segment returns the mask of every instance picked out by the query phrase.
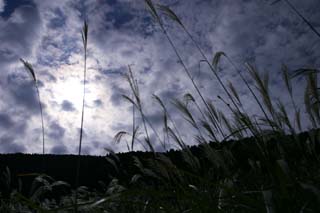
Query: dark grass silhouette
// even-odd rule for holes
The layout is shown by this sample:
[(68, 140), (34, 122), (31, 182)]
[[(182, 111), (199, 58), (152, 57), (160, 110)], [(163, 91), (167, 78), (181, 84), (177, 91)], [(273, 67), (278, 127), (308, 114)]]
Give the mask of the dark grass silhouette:
[[(38, 83), (35, 72), (32, 65), (28, 62), (22, 59), (19, 60), (23, 63), (23, 64), (26, 70), (31, 74), (36, 90), (38, 98), (39, 104), (40, 113), (41, 117), (41, 121), (42, 135), (42, 153), (44, 156), (45, 152), (45, 131), (44, 126), (43, 111), (41, 102), (40, 93), (38, 85)], [(43, 160), (42, 165), (43, 173), (45, 170), (45, 160)]]
[(84, 122), (84, 115), (85, 103), (86, 83), (86, 73), (87, 69), (86, 65), (87, 59), (87, 52), (88, 32), (88, 25), (86, 21), (85, 21), (83, 26), (82, 33), (82, 37), (84, 52), (84, 62), (83, 81), (83, 96), (82, 107), (81, 120), (80, 135), (79, 142), (78, 157), (76, 173), (76, 178), (75, 185), (76, 183), (75, 196), (75, 212), (78, 212), (78, 190), (80, 174), (81, 162), (81, 154), (82, 146), (83, 132), (84, 126), (83, 128)]

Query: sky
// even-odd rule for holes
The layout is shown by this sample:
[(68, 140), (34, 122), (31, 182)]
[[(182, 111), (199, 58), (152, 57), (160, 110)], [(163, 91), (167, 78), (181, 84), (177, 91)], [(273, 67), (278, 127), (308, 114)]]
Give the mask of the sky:
[[(87, 80), (82, 154), (101, 155), (105, 154), (104, 148), (110, 148), (117, 152), (127, 151), (126, 143), (115, 144), (112, 137), (121, 130), (132, 131), (132, 105), (122, 97), (123, 94), (132, 96), (128, 84), (123, 75), (127, 73), (129, 64), (139, 85), (145, 113), (150, 121), (161, 134), (162, 122), (162, 110), (151, 95), (157, 94), (167, 106), (188, 144), (194, 144), (188, 125), (172, 104), (173, 98), (181, 98), (187, 93), (196, 94), (168, 41), (150, 15), (143, 0), (0, 0), (0, 153), (42, 153), (42, 143), (41, 120), (37, 94), (31, 77), (26, 71), (18, 58), (23, 58), (32, 64), (37, 76), (43, 110), (45, 133), (46, 153), (63, 154), (76, 154), (78, 149), (81, 114), (83, 73), (83, 48), (81, 36), (81, 29), (86, 18), (89, 26), (88, 43)], [(216, 52), (223, 51), (241, 68), (247, 61), (255, 65), (261, 73), (268, 73), (270, 77), (270, 90), (274, 98), (282, 100), (290, 108), (290, 103), (280, 76), (282, 64), (287, 64), (290, 72), (303, 67), (319, 68), (320, 63), (319, 52), (320, 40), (298, 16), (282, 1), (272, 5), (272, 0), (160, 0), (154, 2), (169, 6), (179, 17), (201, 47), (208, 58), (212, 58)], [(165, 18), (165, 26), (187, 66), (190, 70), (206, 99), (210, 99), (216, 107), (227, 114), (230, 113), (216, 96), (226, 97), (206, 65), (198, 62), (203, 59), (194, 45), (178, 25)], [(238, 91), (246, 107), (253, 114), (258, 114), (259, 110), (237, 75), (222, 59), (219, 74), (224, 82), (232, 82)], [(320, 2), (316, 0), (290, 0), (306, 18), (320, 31)], [(304, 85), (301, 79), (295, 79), (294, 84), (295, 96), (301, 103)], [(164, 151), (158, 142), (153, 142), (157, 150)], [(140, 150), (144, 148), (137, 143), (134, 150)], [(137, 124), (141, 121), (136, 114)], [(155, 135), (151, 133), (151, 138), (155, 140)]]

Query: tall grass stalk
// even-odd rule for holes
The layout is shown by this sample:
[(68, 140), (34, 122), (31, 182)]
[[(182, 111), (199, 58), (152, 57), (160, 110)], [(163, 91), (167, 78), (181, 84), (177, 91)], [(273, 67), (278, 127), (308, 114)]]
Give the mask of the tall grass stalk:
[[(182, 66), (185, 73), (190, 80), (192, 84), (200, 98), (203, 103), (207, 109), (209, 113), (212, 117), (214, 117), (206, 100), (205, 99), (191, 74), (191, 73), (184, 62), (177, 48), (167, 31), (162, 20), (157, 11), (152, 1), (153, 0), (145, 0), (146, 3), (149, 9), (151, 14), (157, 22), (159, 25), (162, 31), (169, 43), (173, 50), (175, 54), (178, 58), (179, 62)], [(224, 135), (222, 131), (220, 132), (223, 136)]]
[[(186, 28), (181, 21), (171, 9), (165, 6), (161, 5), (157, 5), (160, 10), (166, 15), (179, 24), (188, 36), (192, 41), (204, 59), (200, 61), (205, 61), (208, 65), (214, 76), (218, 81), (219, 84), (225, 92), (230, 100), (231, 100), (233, 106), (235, 107), (236, 111), (232, 110), (231, 111), (239, 116), (239, 115), (244, 118), (245, 121), (248, 118), (240, 109), (237, 103), (233, 99), (231, 94), (226, 87), (222, 80), (219, 76), (216, 69), (215, 68), (210, 62), (204, 53), (204, 52), (195, 40), (191, 34)], [(160, 26), (162, 30), (173, 49), (188, 76), (192, 82), (192, 83), (199, 95), (204, 104), (208, 110), (210, 116), (214, 116), (213, 115), (208, 104), (204, 99), (203, 96), (194, 81), (188, 69), (185, 65), (176, 47), (164, 26), (163, 22), (160, 16), (159, 16), (155, 7), (151, 0), (146, 0), (146, 2), (149, 8), (151, 13)], [(225, 138), (223, 131), (219, 127), (221, 135)], [(255, 133), (249, 126), (249, 130), (253, 133), (251, 134), (255, 135)], [(252, 122), (249, 123), (253, 124)]]
[[(201, 114), (201, 118), (200, 120), (202, 127), (206, 129), (209, 133), (210, 137), (212, 141), (218, 141), (218, 139), (215, 134), (213, 130), (212, 132), (212, 127), (218, 132), (219, 132), (224, 139), (225, 135), (223, 129), (220, 122), (219, 121), (219, 117), (217, 112), (215, 108), (212, 103), (208, 101), (207, 104), (208, 108), (209, 106), (210, 111), (207, 110), (207, 111), (202, 110), (201, 108), (194, 97), (189, 93), (188, 93), (184, 95), (184, 98), (187, 103), (189, 103), (190, 102), (194, 104), (196, 108), (199, 112)], [(211, 126), (210, 124), (211, 122)]]
[[(211, 63), (206, 56), (204, 52), (191, 34), (182, 23), (181, 21), (170, 8), (161, 5), (157, 5), (160, 10), (171, 19), (177, 22), (192, 41), (202, 56), (204, 61), (207, 63), (215, 78), (218, 80), (219, 84), (227, 95), (231, 102), (233, 107), (228, 104), (227, 105), (235, 117), (236, 126), (240, 129), (248, 129), (254, 137), (256, 142), (256, 145), (264, 159), (261, 160), (267, 161), (269, 153), (265, 151), (266, 146), (264, 137), (262, 137), (263, 133), (260, 128), (258, 121), (252, 121), (250, 116), (241, 111), (241, 104), (235, 102), (236, 96), (234, 99), (231, 94), (219, 76), (217, 70), (214, 66), (216, 57)], [(262, 79), (255, 67), (254, 67), (247, 63), (247, 70), (251, 76), (255, 81), (257, 87), (262, 97), (263, 103), (270, 113), (272, 120), (269, 117), (253, 91), (246, 80), (245, 82), (251, 92), (254, 96), (265, 116), (265, 118), (259, 119), (267, 122), (272, 129), (274, 134), (283, 133), (281, 126), (284, 124), (288, 124), (288, 120), (285, 111), (280, 108), (281, 113), (283, 119), (277, 119), (278, 114), (273, 106), (271, 98), (268, 89), (268, 84), (269, 80), (267, 75)], [(183, 61), (177, 48), (168, 33), (161, 18), (158, 13), (156, 8), (152, 2), (152, 0), (145, 0), (149, 9), (151, 14), (157, 22), (170, 44), (178, 58), (185, 72), (199, 95), (205, 106), (208, 109), (209, 117), (213, 117), (212, 111), (211, 111), (207, 101), (203, 97), (202, 93), (197, 86), (190, 72)], [(210, 132), (211, 127), (202, 126)], [(221, 122), (215, 118), (213, 123), (217, 122), (221, 124)], [(220, 132), (224, 139), (223, 131)], [(313, 107), (314, 111), (316, 111), (316, 107)], [(188, 121), (192, 124), (192, 119)], [(200, 131), (198, 127), (194, 127)], [(220, 57), (219, 56), (217, 60), (218, 62)], [(290, 129), (290, 125), (288, 125)]]
[(230, 99), (235, 108), (239, 111), (240, 111), (239, 107), (238, 106), (232, 98), (231, 94), (230, 93), (227, 89), (225, 85), (222, 81), (222, 80), (218, 74), (217, 71), (212, 64), (208, 59), (204, 52), (194, 38), (181, 21), (173, 11), (168, 7), (162, 5), (158, 5), (158, 8), (162, 11), (173, 20), (177, 22), (192, 41), (196, 47), (203, 58), (203, 62), (204, 60), (208, 65), (211, 71), (213, 72), (214, 76), (218, 81), (218, 82)]
[(148, 126), (159, 141), (161, 143), (162, 147), (165, 147), (165, 140), (162, 140), (157, 131), (154, 127), (153, 125), (144, 113), (138, 85), (137, 81), (134, 77), (131, 67), (132, 66), (128, 66), (128, 72), (125, 76), (126, 79), (129, 84), (131, 89), (133, 93), (133, 98), (131, 98), (125, 95), (122, 96), (131, 103), (132, 103), (134, 108), (135, 106), (139, 112), (141, 117), (144, 130), (146, 134), (146, 138), (145, 139), (147, 143), (150, 150), (150, 151), (154, 152), (155, 151), (153, 146), (151, 143), (150, 137), (148, 131)]
[[(154, 147), (153, 146), (151, 142), (147, 126), (148, 121), (143, 111), (142, 104), (140, 97), (139, 87), (138, 86), (137, 82), (133, 76), (133, 74), (130, 66), (128, 66), (128, 70), (129, 70), (128, 74), (125, 75), (125, 77), (130, 86), (131, 89), (133, 93), (134, 100), (131, 98), (125, 95), (123, 95), (124, 98), (133, 104), (133, 107), (136, 107), (138, 110), (140, 114), (142, 121), (142, 123), (146, 136), (145, 140), (151, 152), (155, 153)], [(151, 126), (151, 127), (155, 134), (158, 136), (152, 125)], [(159, 136), (158, 138), (161, 140)]]
[(84, 63), (83, 82), (83, 93), (82, 110), (81, 119), (80, 136), (79, 140), (78, 157), (77, 165), (76, 169), (75, 192), (75, 212), (78, 212), (78, 202), (77, 204), (78, 196), (78, 190), (80, 174), (81, 155), (82, 145), (83, 132), (84, 116), (85, 101), (86, 85), (86, 74), (87, 68), (86, 64), (87, 60), (87, 52), (88, 32), (88, 25), (86, 21), (85, 20), (82, 30), (82, 38), (84, 50)]
[(289, 74), (288, 67), (286, 65), (282, 65), (282, 77), (290, 97), (291, 103), (294, 109), (295, 115), (295, 119), (294, 126), (297, 125), (299, 131), (302, 131), (302, 128), (300, 120), (300, 111), (297, 106), (294, 99), (293, 94), (293, 89), (291, 81)]
[[(164, 119), (166, 134), (167, 132), (167, 137), (169, 137), (170, 129), (169, 125), (169, 121), (171, 123), (176, 134), (176, 136), (183, 144), (183, 138), (182, 140), (181, 134), (175, 122), (168, 111), (167, 108), (159, 96), (155, 95), (152, 95), (162, 108), (164, 112)], [(180, 148), (184, 148), (184, 145), (183, 147)], [(169, 142), (169, 139), (168, 140)]]
[(161, 107), (163, 111), (163, 125), (164, 123), (163, 132), (163, 149), (166, 150), (166, 139), (168, 144), (169, 144), (170, 138), (169, 140), (168, 128), (168, 121), (169, 117), (170, 117), (164, 104), (162, 101), (157, 95), (153, 94), (153, 97), (158, 103)]
[[(157, 5), (160, 10), (166, 15), (180, 25), (184, 31), (192, 41), (203, 58), (204, 59), (200, 61), (205, 61), (208, 65), (214, 76), (218, 81), (219, 84), (227, 95), (235, 109), (235, 110), (229, 105), (227, 105), (238, 120), (238, 124), (243, 123), (248, 129), (254, 137), (258, 147), (263, 156), (266, 157), (263, 147), (259, 144), (260, 138), (257, 130), (260, 128), (255, 127), (255, 123), (251, 121), (250, 117), (242, 112), (224, 83), (218, 74), (217, 70), (214, 66), (214, 59), (212, 63), (210, 62), (199, 45), (195, 40), (191, 34), (183, 24), (174, 12), (168, 7), (161, 5)], [(189, 77), (193, 83), (206, 107), (208, 108), (208, 112), (211, 113), (208, 103), (204, 100), (202, 95), (200, 91), (194, 82), (188, 70), (184, 64), (178, 51), (167, 32), (162, 21), (155, 8), (151, 0), (146, 0), (148, 6), (151, 12), (155, 18), (158, 22), (163, 32), (167, 38), (174, 50)], [(264, 79), (266, 81), (262, 81), (255, 69), (251, 70), (252, 77), (258, 77), (254, 79), (260, 87), (260, 91), (268, 108), (272, 113), (273, 108), (267, 88), (268, 82), (268, 78)], [(272, 123), (268, 117), (266, 117), (270, 124), (273, 129)], [(225, 137), (222, 131), (221, 132), (224, 139)], [(262, 82), (262, 84), (258, 83)]]
[(231, 101), (233, 105), (241, 115), (242, 113), (238, 105), (234, 100), (224, 84), (219, 76), (217, 72), (217, 63), (218, 63), (221, 56), (225, 56), (231, 64), (237, 71), (241, 78), (244, 82), (255, 99), (263, 113), (267, 121), (269, 121), (270, 126), (275, 130), (270, 119), (266, 113), (259, 100), (249, 85), (249, 84), (241, 73), (239, 69), (237, 69), (235, 65), (229, 57), (223, 52), (218, 52), (213, 59), (212, 63), (210, 63), (210, 62), (204, 53), (204, 52), (191, 34), (178, 17), (169, 7), (161, 5), (158, 5), (158, 8), (166, 15), (174, 21), (178, 23), (194, 44), (203, 58), (204, 59), (200, 61), (206, 62), (217, 80)]
[[(25, 68), (31, 75), (37, 92), (38, 99), (40, 112), (41, 118), (42, 137), (42, 154), (44, 155), (45, 153), (45, 136), (44, 123), (43, 114), (43, 110), (41, 102), (40, 93), (38, 85), (38, 82), (32, 65), (28, 62), (22, 59), (19, 60), (23, 63), (23, 64)], [(43, 155), (43, 172), (45, 169), (45, 163), (44, 158), (46, 158)]]
[(135, 106), (136, 105), (132, 104), (132, 131), (131, 146), (131, 151), (135, 151), (134, 150), (135, 137), (139, 128), (139, 126), (136, 127), (135, 116)]
[(243, 75), (241, 71), (237, 67), (233, 61), (228, 55), (224, 54), (227, 60), (236, 71), (238, 75), (239, 75), (241, 79), (245, 84), (248, 89), (256, 102), (257, 103), (265, 118), (273, 130), (275, 130), (273, 123), (267, 114), (262, 104), (255, 93), (251, 87), (249, 83)]

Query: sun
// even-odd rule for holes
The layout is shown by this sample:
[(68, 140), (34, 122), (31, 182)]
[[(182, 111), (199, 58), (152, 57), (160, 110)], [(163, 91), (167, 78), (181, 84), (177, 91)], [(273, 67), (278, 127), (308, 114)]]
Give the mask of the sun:
[[(77, 112), (81, 111), (82, 104), (83, 98), (83, 66), (80, 62), (75, 64), (64, 64), (56, 68), (54, 75), (56, 80), (53, 84), (49, 85), (51, 93), (50, 99), (54, 100), (54, 104), (59, 107), (65, 101), (71, 102), (73, 106)], [(98, 98), (98, 85), (92, 83), (92, 79), (90, 79), (90, 75), (89, 71), (92, 72), (92, 70), (87, 70), (86, 98), (85, 96), (86, 105), (87, 107), (91, 103)]]
[(72, 103), (77, 110), (81, 105), (82, 101), (83, 90), (83, 86), (80, 79), (72, 77), (70, 77), (64, 80), (61, 80), (55, 85), (54, 94), (56, 102), (59, 104), (66, 100)]
[[(74, 107), (77, 111), (79, 111), (82, 105), (83, 97), (83, 80), (80, 79), (80, 77), (72, 77), (72, 76), (62, 80), (61, 80), (55, 85), (54, 94), (55, 101), (59, 104), (66, 100), (72, 103)], [(86, 103), (89, 103), (97, 98), (95, 94), (97, 94), (92, 90), (96, 90), (90, 85), (86, 85)]]

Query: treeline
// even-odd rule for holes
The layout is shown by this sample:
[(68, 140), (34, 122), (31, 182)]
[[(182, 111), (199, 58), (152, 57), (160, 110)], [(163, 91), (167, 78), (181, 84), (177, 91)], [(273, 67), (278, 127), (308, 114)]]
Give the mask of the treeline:
[[(75, 178), (75, 167), (77, 160), (77, 155), (60, 155), (46, 154), (45, 156), (37, 154), (27, 154), (17, 153), (15, 154), (0, 154), (0, 171), (4, 172), (8, 166), (11, 173), (11, 183), (14, 188), (18, 188), (19, 178), (22, 185), (22, 193), (28, 193), (33, 180), (38, 175), (43, 173), (51, 177), (56, 180), (60, 180), (69, 183), (71, 187), (74, 186)], [(105, 156), (89, 156), (87, 155), (81, 156), (81, 166), (80, 185), (99, 190), (102, 185), (109, 183), (114, 176), (126, 185), (130, 182), (130, 178), (139, 172), (133, 157), (136, 157), (142, 161), (148, 163), (148, 159), (155, 158), (155, 154), (148, 152), (133, 152), (113, 154), (109, 154)], [(259, 160), (259, 156), (256, 156), (259, 151), (257, 151), (258, 147), (254, 138), (247, 138), (237, 141), (232, 140), (219, 143), (210, 143), (209, 146), (213, 147), (217, 152), (227, 150), (231, 152), (237, 167), (243, 171), (250, 169), (249, 160)], [(275, 161), (280, 155), (277, 150), (278, 143), (287, 143), (290, 149), (288, 158), (294, 161), (298, 161), (301, 155), (300, 148), (294, 141), (294, 136), (285, 136), (281, 137), (272, 137), (267, 141), (268, 151), (276, 151), (269, 156), (273, 156)], [(185, 150), (170, 150), (164, 154), (178, 167), (185, 170), (190, 170), (182, 160)], [(192, 146), (187, 148), (198, 158), (204, 173), (207, 172), (206, 158), (203, 154), (204, 145)], [(297, 135), (299, 143), (304, 144), (308, 140), (313, 140), (308, 132)], [(320, 147), (319, 143), (315, 143), (315, 148), (319, 153)]]

